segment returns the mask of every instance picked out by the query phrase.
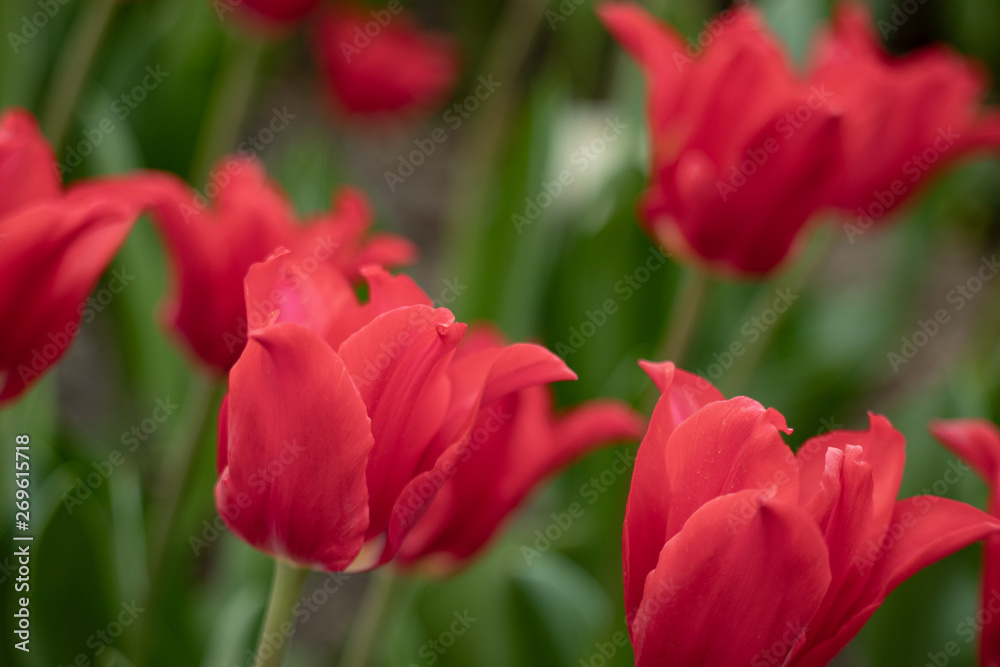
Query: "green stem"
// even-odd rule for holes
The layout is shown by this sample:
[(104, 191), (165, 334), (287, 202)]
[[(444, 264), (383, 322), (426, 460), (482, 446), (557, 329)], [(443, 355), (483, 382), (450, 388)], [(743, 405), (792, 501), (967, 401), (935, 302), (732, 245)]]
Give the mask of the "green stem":
[(233, 149), (247, 112), (260, 62), (263, 46), (262, 41), (237, 36), (231, 45), (215, 80), (212, 93), (197, 140), (190, 175), (193, 183), (202, 183), (208, 174), (213, 162)]
[[(485, 49), (480, 71), (483, 75), (495, 77), (500, 84), (499, 88), (468, 123), (458, 147), (446, 215), (449, 232), (445, 237), (445, 258), (441, 265), (445, 271), (457, 271), (459, 275), (473, 276), (483, 264), (476, 251), (483, 246), (480, 239), (486, 231), (485, 223), (490, 218), (481, 214), (488, 190), (497, 157), (515, 120), (516, 81), (519, 72), (530, 55), (548, 6), (546, 0), (514, 0), (506, 3)], [(468, 282), (476, 284), (471, 276)]]
[(399, 581), (394, 572), (388, 567), (384, 567), (372, 573), (359, 611), (353, 624), (339, 662), (339, 667), (365, 667), (370, 664), (371, 655), (388, 607), (388, 603)]
[(160, 492), (164, 503), (152, 524), (152, 536), (150, 574), (153, 582), (158, 579), (172, 535), (175, 531), (179, 518), (182, 501), (189, 496), (198, 470), (201, 436), (212, 413), (213, 396), (215, 392), (215, 380), (200, 374), (193, 379), (186, 396), (188, 405), (185, 417), (172, 451), (179, 452), (176, 462), (161, 482)]
[[(198, 469), (201, 438), (212, 412), (211, 408), (215, 391), (215, 381), (205, 375), (198, 375), (193, 378), (185, 397), (186, 407), (177, 437), (171, 444), (168, 453), (175, 452), (175, 460), (161, 480), (157, 496), (163, 500), (158, 510), (153, 513), (150, 520), (150, 545), (149, 586), (146, 596), (146, 603), (154, 616), (165, 579), (163, 571), (171, 536), (176, 532), (183, 501), (191, 496)], [(147, 664), (151, 659), (150, 645), (152, 641), (153, 616), (144, 615), (138, 622), (137, 634), (138, 640), (137, 664)]]
[(90, 0), (82, 3), (69, 35), (56, 63), (40, 115), (41, 127), (58, 153), (64, 140), (71, 116), (99, 47), (114, 14), (117, 4), (116, 0)]
[[(299, 599), (304, 584), (311, 570), (296, 567), (281, 560), (276, 560), (268, 606), (256, 652), (255, 667), (281, 667), (284, 653), (290, 641), (290, 634), (282, 626), (291, 623), (292, 609)], [(277, 641), (270, 641), (276, 634), (281, 638)]]
[[(778, 280), (773, 281), (765, 288), (760, 290), (756, 298), (746, 312), (742, 322), (748, 322), (751, 317), (758, 316), (770, 307), (775, 297), (775, 289), (781, 289), (784, 285), (800, 294), (808, 284), (826, 256), (833, 235), (827, 224), (816, 229), (813, 242), (798, 262)], [(726, 396), (732, 396), (745, 391), (749, 381), (783, 321), (779, 321), (767, 328), (753, 344), (747, 346), (747, 352), (736, 358), (724, 380), (718, 383)]]
[(677, 364), (682, 364), (706, 303), (709, 281), (705, 273), (696, 268), (686, 270), (674, 299), (670, 314), (665, 324), (664, 334), (658, 349), (657, 361), (669, 360)]

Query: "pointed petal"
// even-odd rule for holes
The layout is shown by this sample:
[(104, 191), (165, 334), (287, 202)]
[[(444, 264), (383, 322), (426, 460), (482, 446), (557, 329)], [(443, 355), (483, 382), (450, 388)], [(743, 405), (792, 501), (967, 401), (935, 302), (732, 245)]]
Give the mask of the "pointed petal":
[[(640, 607), (631, 624), (637, 667), (702, 665), (708, 667), (756, 664), (780, 664), (803, 632), (826, 591), (830, 578), (825, 542), (815, 525), (794, 506), (781, 502), (757, 503), (756, 491), (744, 491), (711, 500), (693, 514), (682, 530), (664, 546), (655, 569), (647, 578)], [(718, 641), (717, 629), (726, 628), (726, 641)]]
[(797, 502), (799, 492), (798, 473), (792, 453), (780, 436), (781, 431), (790, 432), (783, 417), (774, 409), (766, 409), (754, 400), (744, 397), (738, 397), (725, 401), (710, 403), (679, 425), (670, 437), (665, 450), (665, 467), (671, 490), (667, 534), (668, 541), (698, 508), (716, 496), (748, 489), (757, 489), (765, 496)]
[(419, 305), (399, 308), (380, 315), (341, 344), (339, 352), (368, 408), (375, 444), (368, 464), (367, 475), (371, 506), (370, 539), (387, 529), (392, 507), (404, 486), (411, 480), (430, 441), (443, 422), (451, 390), (445, 370), (466, 328), (464, 324), (456, 323), (451, 311)]
[(856, 634), (894, 588), (921, 569), (966, 546), (1000, 531), (1000, 521), (963, 503), (933, 496), (919, 496), (898, 501), (890, 523), (893, 533), (887, 536), (888, 541), (877, 545), (874, 553), (865, 556), (864, 565), (871, 568), (869, 580), (847, 616), (836, 621), (829, 619), (826, 626), (834, 629), (835, 633), (826, 637), (817, 637), (807, 651), (796, 657), (793, 664), (797, 667), (820, 667), (827, 664)]
[(29, 112), (17, 108), (6, 111), (0, 118), (0, 192), (4, 193), (0, 201), (0, 219), (26, 205), (53, 199), (61, 195), (60, 175), (56, 170), (55, 155), (40, 131), (37, 122)]
[(321, 338), (298, 324), (282, 323), (254, 333), (231, 373), (225, 431), (228, 435), (224, 468), (216, 487), (216, 502), (222, 517), (234, 532), (259, 550), (306, 566), (335, 571), (344, 570), (359, 553), (364, 543), (369, 514), (365, 469), (374, 442), (366, 407), (342, 360)]
[(805, 442), (795, 455), (800, 470), (801, 498), (803, 504), (820, 488), (827, 449), (834, 448), (845, 450), (848, 445), (856, 445), (862, 448), (864, 460), (870, 464), (874, 477), (873, 523), (880, 526), (888, 521), (894, 511), (905, 464), (905, 439), (885, 417), (869, 412), (869, 428), (864, 431), (837, 430), (814, 437)]
[(672, 362), (655, 363), (642, 360), (638, 363), (662, 392), (655, 408), (646, 434), (637, 452), (626, 509), (623, 533), (623, 563), (626, 613), (634, 614), (637, 610), (646, 576), (655, 566), (661, 549), (667, 540), (667, 520), (671, 491), (665, 465), (665, 448), (670, 437), (678, 425), (708, 403), (725, 400), (723, 396), (706, 380), (694, 374), (677, 369)]
[(1000, 429), (992, 422), (982, 419), (953, 419), (951, 420), (936, 420), (931, 423), (930, 429), (935, 438), (957, 456), (970, 464), (989, 487), (994, 496), (998, 490), (997, 486), (1000, 482)]
[(127, 204), (103, 197), (68, 197), (20, 208), (16, 213), (0, 220), (0, 285), (0, 320), (9, 324), (0, 330), (0, 402), (12, 399), (21, 393), (65, 353), (79, 329), (83, 303), (127, 237), (139, 213)]

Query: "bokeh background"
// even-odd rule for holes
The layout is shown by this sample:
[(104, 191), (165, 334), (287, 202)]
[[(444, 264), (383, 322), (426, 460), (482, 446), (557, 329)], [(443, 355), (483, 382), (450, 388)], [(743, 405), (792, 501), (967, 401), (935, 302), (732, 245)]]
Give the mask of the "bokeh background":
[[(264, 42), (251, 38), (207, 0), (147, 0), (118, 6), (58, 156), (112, 124), (67, 180), (143, 167), (174, 171), (203, 189), (207, 162), (195, 149), (210, 105), (232, 105), (227, 131), (236, 142), (267, 128), (277, 109), (290, 120), (256, 153), (303, 213), (326, 208), (335, 184), (361, 186), (376, 205), (379, 228), (404, 234), (419, 244), (423, 257), (410, 271), (427, 292), (466, 321), (493, 319), (512, 339), (537, 339), (562, 354), (581, 379), (556, 386), (564, 407), (598, 396), (618, 397), (648, 409), (649, 382), (635, 360), (655, 356), (687, 272), (672, 261), (626, 291), (654, 247), (635, 222), (635, 204), (645, 181), (644, 85), (638, 71), (600, 27), (589, 0), (531, 0), (405, 3), (425, 25), (454, 34), (463, 47), (462, 78), (447, 105), (406, 124), (348, 120), (331, 109), (310, 56), (307, 29)], [(61, 364), (22, 400), (0, 412), (2, 442), (24, 432), (32, 436), (33, 490), (32, 652), (27, 656), (0, 642), (0, 664), (38, 665), (129, 665), (143, 636), (157, 665), (244, 665), (256, 638), (271, 575), (272, 561), (223, 531), (217, 538), (205, 524), (214, 521), (214, 417), (198, 437), (194, 491), (184, 499), (164, 566), (167, 584), (150, 593), (147, 530), (165, 478), (184, 461), (180, 446), (197, 420), (196, 394), (214, 390), (157, 323), (157, 306), (168, 285), (163, 249), (147, 219), (139, 223), (96, 292), (108, 288), (111, 270), (131, 276), (125, 289), (105, 297)], [(1000, 246), (1000, 160), (978, 159), (948, 170), (887, 226), (849, 241), (840, 220), (818, 220), (816, 234), (787, 270), (760, 284), (714, 280), (683, 367), (710, 377), (727, 395), (746, 394), (780, 410), (794, 429), (790, 445), (830, 428), (864, 428), (869, 410), (885, 414), (908, 438), (903, 496), (929, 491), (983, 506), (986, 490), (972, 472), (949, 473), (951, 458), (926, 432), (931, 417), (980, 416), (1000, 421), (1000, 280), (990, 281), (960, 308), (948, 295)], [(372, 665), (631, 665), (631, 648), (613, 643), (625, 633), (621, 578), (621, 528), (630, 475), (617, 460), (631, 461), (637, 442), (598, 452), (539, 490), (486, 556), (452, 580), (408, 576), (394, 586)], [(979, 546), (973, 546), (918, 574), (893, 593), (839, 660), (842, 665), (924, 665), (950, 641), (961, 647), (948, 665), (975, 665), (975, 645), (966, 622), (978, 607)], [(944, 40), (1000, 77), (1000, 0), (874, 2), (875, 18), (890, 21), (895, 8), (916, 8), (885, 39), (894, 53)], [(39, 7), (37, 0), (4, 0), (0, 7), (0, 106), (21, 105), (37, 113), (65, 39), (85, 0), (69, 1), (16, 52), (8, 40)], [(372, 577), (355, 574), (326, 586), (335, 590), (296, 631), (288, 666), (334, 665)], [(759, 2), (770, 24), (800, 64), (830, 5), (813, 0)], [(692, 38), (725, 3), (672, 0), (652, 8)], [(412, 174), (391, 189), (384, 176), (439, 126), (448, 137)], [(144, 609), (110, 648), (95, 656), (87, 639), (117, 618), (134, 599)], [(894, 368), (889, 359), (941, 307), (951, 316), (912, 358)], [(79, 504), (69, 508), (64, 496), (117, 449), (125, 460)], [(3, 544), (12, 544), (13, 455), (0, 462)], [(563, 169), (574, 180), (527, 224), (515, 225)], [(164, 74), (124, 118), (115, 101), (143, 82), (149, 68)], [(6, 545), (0, 557), (4, 624), (14, 609), (11, 560)], [(229, 67), (243, 69), (246, 101), (214, 92)], [(609, 298), (618, 309), (588, 336), (574, 335)], [(796, 297), (786, 313), (773, 320), (767, 313), (778, 291)], [(480, 76), (501, 84), (470, 107)], [(447, 637), (456, 614), (475, 619), (461, 635)], [(566, 528), (552, 528), (575, 502), (584, 509)], [(595, 141), (609, 124), (621, 130), (598, 151)], [(468, 111), (457, 128), (446, 112), (456, 102)], [(161, 423), (153, 419), (158, 403), (177, 405)], [(748, 353), (731, 361), (725, 354), (736, 340)], [(308, 598), (326, 579), (317, 574), (305, 585)], [(133, 452), (126, 434), (135, 426), (143, 435)]]

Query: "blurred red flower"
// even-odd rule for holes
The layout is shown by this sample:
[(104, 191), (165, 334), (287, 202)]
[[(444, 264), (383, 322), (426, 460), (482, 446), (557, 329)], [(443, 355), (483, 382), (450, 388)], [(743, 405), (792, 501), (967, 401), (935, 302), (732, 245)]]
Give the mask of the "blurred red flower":
[(314, 49), (326, 83), (337, 106), (351, 113), (363, 115), (387, 113), (400, 114), (424, 111), (441, 102), (454, 85), (459, 72), (459, 50), (454, 41), (447, 35), (422, 31), (397, 2), (392, 8), (369, 13), (352, 6), (331, 7), (320, 20), (314, 35)]
[[(1000, 429), (993, 423), (980, 419), (956, 419), (931, 422), (931, 431), (938, 441), (949, 449), (957, 456), (968, 462), (989, 488), (988, 511), (995, 517), (1000, 517), (1000, 445)], [(992, 535), (985, 540), (982, 591), (982, 609), (989, 610), (977, 619), (983, 624), (980, 633), (980, 665), (987, 667), (1000, 667), (1000, 610), (995, 610), (995, 601), (1000, 593), (1000, 535)]]
[[(466, 325), (455, 321), (453, 313), (433, 303), (410, 279), (371, 266), (363, 271), (369, 287), (369, 302), (360, 305), (350, 284), (332, 267), (320, 263), (310, 271), (303, 254), (281, 252), (251, 269), (246, 279), (246, 301), (251, 330), (247, 347), (230, 372), (229, 391), (220, 414), (217, 501), (219, 512), (233, 532), (258, 549), (301, 565), (330, 571), (370, 569), (392, 558), (441, 486), (464, 462), (477, 437), (476, 429), (499, 423), (504, 398), (531, 387), (576, 377), (560, 359), (543, 347), (526, 343), (495, 348), (476, 338), (463, 350)], [(479, 481), (489, 486), (493, 475)]]
[(417, 253), (411, 242), (391, 234), (367, 234), (373, 218), (370, 206), (362, 191), (344, 187), (334, 194), (331, 211), (309, 217), (301, 225), (286, 195), (266, 175), (260, 164), (252, 160), (229, 158), (220, 162), (207, 189), (213, 193), (211, 206), (202, 196), (169, 177), (147, 178), (148, 188), (159, 193), (139, 195), (157, 202), (153, 213), (167, 245), (173, 266), (174, 286), (166, 304), (165, 318), (169, 326), (205, 364), (225, 374), (244, 348), (249, 327), (244, 315), (243, 281), (252, 263), (264, 260), (279, 246), (297, 249), (308, 255), (310, 263), (330, 263), (352, 280), (360, 277), (359, 267), (372, 262), (393, 267), (411, 262)]
[(763, 26), (757, 11), (743, 7), (722, 13), (714, 22), (714, 29), (701, 35), (697, 45), (689, 46), (680, 34), (631, 3), (605, 3), (596, 10), (606, 27), (642, 67), (649, 82), (648, 120), (651, 137), (651, 180), (641, 206), (641, 216), (649, 234), (681, 254), (725, 273), (757, 275), (772, 271), (786, 258), (812, 214), (829, 204), (832, 177), (839, 175), (840, 117), (829, 105), (829, 91), (796, 78), (785, 55)]
[(935, 45), (898, 58), (887, 53), (875, 35), (869, 10), (861, 3), (843, 2), (837, 9), (832, 29), (825, 32), (817, 40), (809, 82), (830, 91), (834, 104), (843, 117), (844, 168), (835, 181), (834, 203), (857, 218), (859, 234), (908, 199), (935, 172), (978, 148), (1000, 148), (1000, 114), (996, 110), (982, 111), (980, 105), (988, 85), (984, 71), (948, 48)]
[[(433, 500), (401, 547), (397, 560), (409, 566), (425, 566), (430, 570), (449, 573), (465, 565), (484, 548), (506, 519), (541, 481), (577, 458), (610, 441), (640, 438), (644, 420), (622, 403), (610, 400), (590, 401), (559, 417), (553, 413), (551, 389), (543, 386), (530, 386), (499, 398), (477, 417), (468, 447), (454, 464), (455, 472), (446, 479), (432, 480), (437, 489)], [(500, 334), (485, 326), (465, 336), (448, 371), (452, 388), (461, 387), (466, 394), (484, 381), (497, 360), (519, 346), (508, 346)]]
[(141, 210), (128, 199), (116, 195), (117, 185), (130, 182), (126, 179), (96, 179), (76, 184), (63, 193), (54, 153), (40, 132), (35, 119), (25, 110), (7, 110), (0, 119), (0, 282), (0, 322), (0, 403), (15, 399), (62, 357), (77, 334), (86, 306), (86, 299), (128, 235)]
[[(637, 665), (695, 665), (777, 664), (800, 667), (825, 665), (849, 642), (895, 587), (924, 567), (969, 544), (1000, 531), (1000, 521), (963, 503), (927, 495), (896, 501), (904, 468), (904, 439), (883, 416), (871, 415), (867, 431), (838, 430), (807, 440), (794, 456), (779, 434), (789, 431), (781, 414), (743, 396), (726, 400), (706, 381), (667, 364), (643, 364), (662, 393), (638, 453), (626, 512), (623, 546), (626, 609)], [(726, 641), (716, 641), (718, 628), (727, 628)]]

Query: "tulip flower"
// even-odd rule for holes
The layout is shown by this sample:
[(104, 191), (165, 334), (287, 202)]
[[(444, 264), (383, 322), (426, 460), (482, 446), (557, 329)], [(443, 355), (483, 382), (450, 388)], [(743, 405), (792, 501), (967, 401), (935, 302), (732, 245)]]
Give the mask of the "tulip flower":
[[(452, 476), (437, 489), (433, 500), (404, 543), (396, 560), (407, 566), (420, 565), (439, 572), (451, 572), (467, 564), (495, 535), (500, 525), (541, 481), (573, 460), (609, 441), (637, 438), (642, 434), (642, 419), (618, 401), (592, 400), (562, 416), (553, 415), (551, 390), (547, 387), (531, 386), (519, 391), (509, 393), (481, 412), (463, 460)], [(496, 359), (505, 352), (506, 344), (500, 335), (488, 328), (481, 328), (465, 337), (457, 350), (450, 372), (452, 385), (481, 382)]]
[(932, 46), (898, 58), (885, 52), (876, 35), (869, 11), (861, 4), (847, 1), (838, 7), (833, 28), (822, 35), (814, 52), (810, 83), (830, 92), (843, 117), (844, 170), (835, 180), (834, 203), (857, 219), (857, 224), (846, 228), (851, 240), (911, 197), (935, 172), (978, 149), (1000, 149), (1000, 111), (980, 109), (988, 84), (982, 69), (944, 46)]
[(210, 207), (201, 195), (161, 181), (148, 187), (159, 190), (159, 195), (143, 195), (156, 201), (154, 216), (169, 249), (175, 277), (173, 293), (168, 298), (164, 316), (170, 327), (202, 362), (218, 372), (226, 373), (239, 356), (246, 341), (247, 323), (244, 317), (243, 280), (251, 265), (268, 257), (279, 246), (301, 250), (309, 255), (309, 263), (330, 263), (352, 279), (359, 277), (359, 267), (370, 262), (391, 266), (409, 263), (415, 255), (415, 248), (409, 241), (386, 233), (366, 237), (373, 216), (365, 195), (352, 188), (343, 188), (334, 195), (331, 211), (307, 218), (305, 225), (300, 225), (288, 199), (254, 161), (230, 159), (220, 163), (208, 188), (215, 193)]
[[(980, 419), (957, 419), (932, 422), (931, 431), (938, 441), (959, 457), (968, 462), (989, 488), (988, 512), (995, 517), (1000, 517), (1000, 431), (994, 423)], [(980, 637), (980, 664), (986, 667), (1000, 667), (1000, 609), (995, 608), (995, 601), (1000, 592), (1000, 536), (994, 535), (986, 539), (984, 553), (984, 567), (982, 589), (982, 609), (987, 610), (979, 620), (984, 621)]]
[(648, 234), (681, 255), (724, 273), (757, 276), (773, 271), (793, 250), (812, 214), (829, 205), (833, 177), (839, 174), (841, 132), (839, 113), (831, 107), (829, 91), (796, 78), (784, 53), (763, 27), (763, 21), (755, 10), (743, 7), (723, 13), (696, 46), (689, 46), (680, 34), (631, 3), (604, 3), (597, 11), (606, 28), (641, 65), (649, 84), (648, 121), (652, 160), (650, 182), (639, 210)]
[[(533, 387), (576, 377), (560, 359), (544, 348), (533, 344), (502, 345), (479, 336), (462, 345), (466, 329), (447, 309), (437, 308), (411, 280), (371, 266), (362, 270), (369, 287), (369, 301), (360, 304), (350, 283), (328, 264), (308, 264), (308, 255), (283, 251), (251, 269), (246, 280), (247, 317), (251, 324), (248, 344), (229, 374), (229, 391), (220, 413), (217, 500), (218, 511), (232, 531), (257, 549), (299, 566), (334, 571), (370, 569), (392, 559), (439, 489), (468, 465), (479, 471), (480, 455), (495, 462), (494, 453), (476, 452), (485, 431), (520, 427), (526, 417), (518, 410), (507, 413), (506, 398)], [(567, 431), (561, 443), (573, 448), (583, 437)], [(488, 486), (497, 480), (495, 469), (478, 481)], [(522, 462), (527, 474), (539, 473), (531, 460)], [(522, 482), (514, 471), (508, 479), (515, 488)]]
[(320, 21), (314, 35), (314, 50), (329, 90), (337, 106), (355, 115), (417, 113), (428, 110), (442, 101), (454, 85), (459, 71), (458, 48), (449, 36), (426, 32), (417, 27), (400, 6), (395, 11), (383, 10), (377, 16), (352, 7), (337, 6), (329, 9)]
[[(637, 665), (754, 665), (825, 666), (855, 635), (892, 589), (922, 568), (971, 543), (1000, 532), (1000, 521), (963, 503), (927, 495), (896, 501), (904, 466), (904, 439), (883, 416), (871, 415), (867, 431), (838, 430), (809, 439), (794, 456), (779, 434), (790, 432), (782, 415), (744, 396), (725, 400), (707, 382), (664, 363), (644, 365), (662, 392), (637, 458), (625, 519), (623, 549), (625, 600)], [(726, 628), (725, 641), (718, 641), (718, 628)]]
[(101, 179), (78, 184), (63, 192), (53, 151), (42, 136), (35, 120), (26, 110), (7, 110), (0, 118), (0, 281), (0, 321), (4, 322), (0, 335), (0, 404), (18, 397), (64, 355), (78, 332), (88, 296), (128, 235), (141, 210), (127, 199), (115, 196), (116, 184), (125, 180)]

